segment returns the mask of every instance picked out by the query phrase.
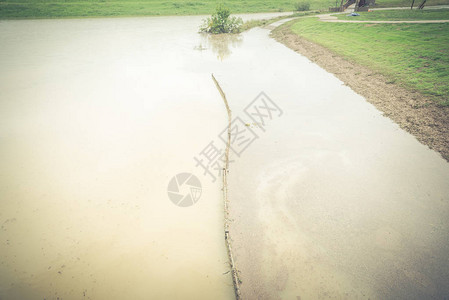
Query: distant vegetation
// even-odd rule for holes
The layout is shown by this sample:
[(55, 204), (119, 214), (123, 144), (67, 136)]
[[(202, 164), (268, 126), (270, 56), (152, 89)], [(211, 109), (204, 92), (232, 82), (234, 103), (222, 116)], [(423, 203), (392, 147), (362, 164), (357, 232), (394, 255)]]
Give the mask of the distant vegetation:
[(200, 31), (203, 32), (215, 34), (228, 33), (238, 33), (241, 31), (241, 27), (243, 23), (242, 19), (238, 17), (232, 16), (229, 9), (223, 5), (219, 5), (216, 10), (214, 14), (210, 17), (204, 20), (202, 25), (200, 27)]
[[(222, 1), (218, 0), (170, 0), (166, 1), (162, 0), (0, 0), (0, 19), (15, 18), (47, 18), (70, 17), (118, 16), (142, 16), (165, 15), (196, 15), (200, 14), (209, 15), (213, 13), (218, 3), (222, 2), (234, 13), (243, 13), (293, 11), (297, 9), (298, 0), (226, 0)], [(336, 5), (335, 0), (306, 0), (310, 5), (309, 9), (314, 10), (325, 10)], [(396, 6), (410, 6), (410, 0), (377, 0), (376, 2), (379, 7)], [(449, 0), (428, 0), (426, 6), (441, 4), (449, 4)], [(336, 1), (339, 5), (340, 1)]]
[(302, 1), (304, 2), (299, 2), (295, 3), (295, 10), (298, 11), (306, 11), (310, 10), (310, 3), (308, 2)]

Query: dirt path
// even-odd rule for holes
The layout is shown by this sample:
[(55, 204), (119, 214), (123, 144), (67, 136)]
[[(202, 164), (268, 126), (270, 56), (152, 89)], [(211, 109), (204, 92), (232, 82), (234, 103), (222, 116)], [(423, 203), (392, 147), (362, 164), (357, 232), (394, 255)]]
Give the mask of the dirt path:
[(413, 135), (422, 143), (441, 154), (449, 162), (449, 108), (439, 106), (431, 100), (417, 92), (410, 91), (395, 84), (390, 84), (386, 77), (371, 70), (341, 57), (323, 47), (298, 36), (292, 32), (288, 26), (281, 26), (272, 31), (272, 37), (297, 52), (305, 56), (326, 70), (332, 73), (359, 94), (363, 96), (378, 109), (395, 122), (402, 128)]

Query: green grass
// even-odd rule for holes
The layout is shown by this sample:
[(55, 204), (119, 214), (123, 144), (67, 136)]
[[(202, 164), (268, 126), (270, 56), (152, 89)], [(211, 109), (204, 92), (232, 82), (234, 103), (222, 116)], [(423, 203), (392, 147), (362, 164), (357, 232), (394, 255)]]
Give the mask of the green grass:
[(444, 105), (449, 105), (449, 23), (431, 24), (368, 24), (346, 23), (333, 23), (321, 22), (314, 18), (302, 18), (290, 25), (295, 33), (309, 40), (322, 45), (336, 53), (387, 76), (389, 80), (410, 89), (416, 90)]
[(360, 16), (354, 17), (349, 17), (345, 14), (336, 15), (339, 19), (350, 20), (449, 20), (449, 9), (442, 9), (420, 10), (416, 9), (412, 10), (408, 9), (406, 10), (377, 10), (370, 12), (359, 12)]
[[(143, 16), (166, 15), (188, 15), (209, 14), (213, 13), (219, 3), (223, 3), (234, 13), (276, 12), (287, 11), (293, 11), (295, 6), (296, 0), (269, 0), (265, 1), (261, 0), (229, 0), (225, 1), (217, 0), (205, 0), (201, 1), (189, 0), (174, 0), (170, 1), (154, 0), (53, 0), (0, 0), (0, 19), (27, 18), (42, 18), (75, 17), (116, 16)], [(334, 5), (335, 1), (329, 0), (311, 0), (311, 9), (322, 9)]]
[[(169, 1), (157, 0), (0, 0), (0, 19), (35, 18), (87, 17), (108, 16), (143, 16), (166, 15), (185, 15), (212, 14), (219, 3), (223, 3), (234, 13), (276, 12), (285, 11), (293, 11), (298, 0), (180, 0), (173, 0)], [(340, 4), (340, 1), (330, 0), (306, 0), (310, 5), (310, 10), (322, 10), (327, 11), (329, 7), (334, 7), (336, 3)], [(378, 7), (393, 6), (410, 6), (409, 0), (405, 1), (401, 0), (377, 0)], [(428, 0), (428, 5), (449, 4), (449, 0)]]
[[(410, 7), (412, 2), (411, 0), (390, 0), (384, 1), (380, 0), (376, 0), (376, 7)], [(442, 5), (446, 5), (449, 3), (445, 0), (429, 0), (426, 2), (426, 6)], [(417, 7), (423, 1), (421, 0), (416, 0), (414, 6)]]

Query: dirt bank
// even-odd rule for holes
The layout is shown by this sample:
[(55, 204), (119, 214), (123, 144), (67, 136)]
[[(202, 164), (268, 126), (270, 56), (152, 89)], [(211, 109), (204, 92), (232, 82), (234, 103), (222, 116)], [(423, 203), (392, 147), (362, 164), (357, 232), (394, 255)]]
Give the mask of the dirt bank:
[(273, 30), (271, 36), (295, 51), (305, 56), (326, 70), (332, 73), (359, 94), (363, 96), (378, 109), (395, 122), (402, 128), (413, 135), (422, 143), (441, 154), (449, 162), (449, 107), (442, 107), (436, 104), (430, 99), (417, 92), (408, 90), (396, 84), (390, 83), (386, 77), (356, 63), (350, 61), (317, 44), (311, 42), (293, 33), (288, 25), (283, 25)]

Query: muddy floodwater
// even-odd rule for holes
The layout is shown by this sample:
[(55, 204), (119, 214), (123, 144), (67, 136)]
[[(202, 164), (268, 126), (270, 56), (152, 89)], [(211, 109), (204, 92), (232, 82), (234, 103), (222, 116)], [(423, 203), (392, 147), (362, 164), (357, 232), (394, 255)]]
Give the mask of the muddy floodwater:
[[(0, 299), (233, 299), (234, 293), (224, 242), (221, 185), (217, 169), (208, 174), (196, 159), (210, 157), (213, 144), (223, 154), (222, 132), (227, 128), (227, 116), (224, 104), (210, 77), (213, 72), (226, 93), (237, 128), (247, 136), (233, 138), (229, 178), (233, 245), (244, 299), (408, 299), (443, 298), (449, 295), (449, 164), (400, 128), (329, 73), (269, 37), (269, 29), (256, 28), (237, 36), (210, 37), (196, 33), (202, 17), (181, 17), (0, 21)], [(201, 183), (201, 197), (193, 206), (179, 207), (170, 200), (166, 187), (178, 173), (193, 173)]]

